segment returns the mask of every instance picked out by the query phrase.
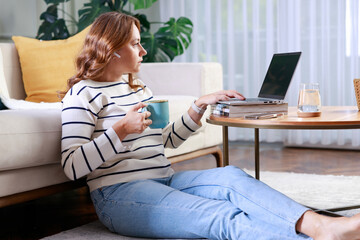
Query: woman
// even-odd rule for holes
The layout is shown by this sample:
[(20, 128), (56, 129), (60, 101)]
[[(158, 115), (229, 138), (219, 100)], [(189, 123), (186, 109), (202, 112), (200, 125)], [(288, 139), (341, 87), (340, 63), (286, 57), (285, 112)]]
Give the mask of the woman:
[(319, 215), (297, 203), (233, 166), (200, 171), (189, 171), (174, 173), (169, 162), (164, 155), (164, 147), (177, 147), (196, 130), (200, 127), (200, 120), (207, 105), (233, 97), (244, 99), (242, 95), (235, 91), (221, 91), (200, 97), (181, 118), (163, 129), (150, 129), (149, 111), (141, 113), (140, 109), (146, 106), (146, 101), (153, 98), (151, 91), (139, 80), (133, 78), (133, 74), (139, 71), (142, 59), (146, 52), (140, 43), (139, 23), (137, 19), (120, 13), (113, 12), (104, 14), (95, 20), (86, 38), (82, 51), (76, 61), (77, 74), (69, 80), (69, 89), (63, 99), (62, 122), (63, 127), (62, 146), (62, 165), (66, 174), (70, 179), (75, 180), (86, 175), (97, 214), (101, 222), (112, 231), (127, 236), (158, 238), (199, 238), (222, 239), (309, 239), (360, 239), (360, 215), (350, 218), (332, 218)]

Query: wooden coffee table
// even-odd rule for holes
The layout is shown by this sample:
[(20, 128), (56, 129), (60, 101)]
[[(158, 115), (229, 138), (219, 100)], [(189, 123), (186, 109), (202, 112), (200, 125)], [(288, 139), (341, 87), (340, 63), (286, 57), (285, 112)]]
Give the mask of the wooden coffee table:
[(255, 137), (255, 168), (256, 178), (260, 179), (259, 168), (260, 159), (259, 152), (259, 129), (311, 129), (315, 130), (326, 129), (360, 129), (360, 113), (356, 106), (326, 106), (322, 108), (322, 112), (320, 117), (302, 118), (298, 118), (296, 107), (289, 107), (289, 114), (278, 118), (259, 120), (253, 120), (238, 118), (221, 117), (214, 115), (209, 116), (206, 121), (211, 124), (219, 125), (223, 126), (223, 147), (224, 165), (229, 165), (228, 142), (228, 127), (254, 128)]
[[(214, 115), (209, 116), (206, 121), (211, 124), (220, 125), (223, 127), (223, 165), (225, 166), (229, 164), (228, 142), (228, 127), (253, 128), (255, 136), (254, 140), (255, 152), (255, 177), (260, 180), (260, 166), (259, 143), (259, 129), (305, 129), (309, 130), (342, 129), (360, 129), (360, 113), (358, 110), (357, 106), (324, 106), (321, 110), (322, 112), (320, 117), (300, 118), (297, 115), (297, 107), (289, 107), (288, 115), (277, 118), (260, 120), (250, 120), (242, 118), (237, 118), (221, 117)], [(352, 209), (360, 206), (352, 206), (350, 207), (345, 207), (333, 209), (329, 209), (329, 211), (336, 211)]]

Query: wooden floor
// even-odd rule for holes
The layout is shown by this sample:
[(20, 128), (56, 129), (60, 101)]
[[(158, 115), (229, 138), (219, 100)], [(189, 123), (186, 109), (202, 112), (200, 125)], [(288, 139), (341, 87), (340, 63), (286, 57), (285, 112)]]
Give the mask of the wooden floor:
[[(0, 239), (37, 239), (52, 235), (62, 231), (76, 227), (96, 220), (97, 218), (86, 188), (85, 188), (51, 196), (21, 204), (0, 209)], [(292, 148), (287, 148), (277, 143), (268, 144), (262, 143), (260, 147), (260, 158), (261, 162), (260, 169), (270, 171), (288, 171), (302, 173), (330, 174), (339, 175), (360, 175), (360, 151), (312, 149)], [(240, 142), (232, 142), (230, 145), (230, 164), (251, 170), (254, 170), (254, 152), (252, 143)], [(175, 171), (194, 169), (205, 169), (212, 168), (216, 166), (214, 157), (209, 156), (196, 159), (190, 160), (173, 165)]]

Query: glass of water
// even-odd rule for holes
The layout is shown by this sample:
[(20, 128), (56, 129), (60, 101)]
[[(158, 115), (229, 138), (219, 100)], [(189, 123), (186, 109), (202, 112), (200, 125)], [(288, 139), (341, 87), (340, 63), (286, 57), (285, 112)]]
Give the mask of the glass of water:
[(321, 100), (319, 88), (319, 84), (317, 83), (301, 83), (300, 86), (298, 102), (298, 110), (297, 112), (299, 117), (317, 117), (321, 115)]

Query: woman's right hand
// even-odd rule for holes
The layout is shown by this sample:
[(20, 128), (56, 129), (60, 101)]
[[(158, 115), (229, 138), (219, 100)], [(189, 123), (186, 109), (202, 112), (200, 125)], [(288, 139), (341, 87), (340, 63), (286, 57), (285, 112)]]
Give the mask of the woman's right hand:
[(152, 114), (148, 111), (147, 111), (141, 113), (137, 111), (142, 108), (148, 106), (144, 103), (139, 101), (139, 103), (133, 106), (128, 112), (123, 119), (122, 119), (117, 122), (112, 126), (121, 141), (129, 134), (136, 133), (142, 133), (152, 122), (148, 117)]

